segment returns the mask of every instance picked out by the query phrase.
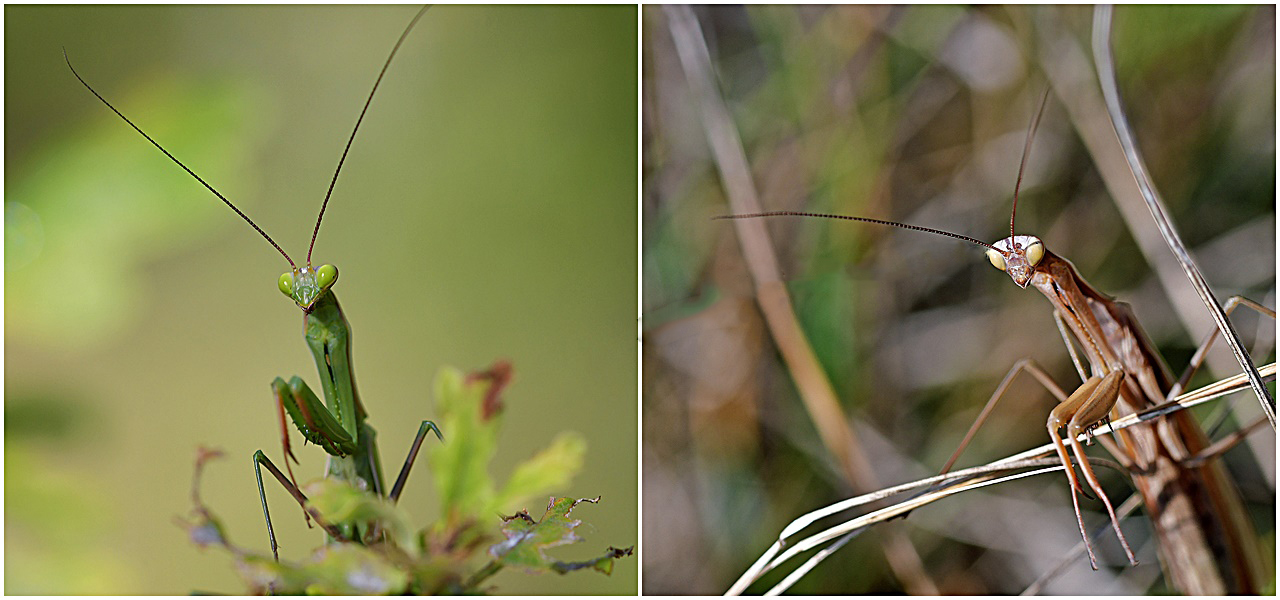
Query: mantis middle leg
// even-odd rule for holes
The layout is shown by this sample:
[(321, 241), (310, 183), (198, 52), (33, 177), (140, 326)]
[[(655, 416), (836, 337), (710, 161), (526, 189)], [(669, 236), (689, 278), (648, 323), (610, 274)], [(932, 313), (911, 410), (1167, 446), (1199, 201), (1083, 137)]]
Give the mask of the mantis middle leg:
[(420, 448), (428, 432), (433, 432), (443, 444), (443, 437), (437, 425), (432, 421), (424, 420), (421, 424), (395, 483), (388, 497), (395, 504), (402, 492), (410, 471), (415, 461)]

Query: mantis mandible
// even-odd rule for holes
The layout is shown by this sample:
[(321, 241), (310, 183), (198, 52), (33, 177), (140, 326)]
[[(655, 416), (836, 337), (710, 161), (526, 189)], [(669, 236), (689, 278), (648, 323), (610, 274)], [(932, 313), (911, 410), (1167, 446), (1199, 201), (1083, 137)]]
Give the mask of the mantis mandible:
[(394, 502), (398, 500), (420, 447), (429, 431), (443, 439), (438, 427), (432, 421), (423, 421), (395, 483), (388, 493), (385, 489), (373, 428), (367, 423), (367, 413), (357, 393), (351, 362), (349, 324), (332, 289), (338, 278), (338, 269), (330, 264), (312, 265), (312, 253), (325, 210), (348, 152), (381, 81), (397, 51), (429, 6), (421, 9), (413, 18), (397, 40), (381, 69), (344, 149), (317, 217), (305, 265), (299, 266), (271, 237), (230, 201), (164, 148), (113, 106), (76, 72), (64, 50), (64, 57), (74, 76), (106, 106), (217, 197), (252, 227), (288, 261), (291, 270), (279, 276), (278, 288), (302, 310), (305, 339), (316, 364), (325, 401), (321, 402), (308, 385), (296, 374), (288, 382), (278, 376), (271, 384), (277, 410), (287, 479), (260, 449), (253, 456), (254, 469), (273, 556), (278, 560), (278, 546), (272, 525), (262, 480), (261, 467), (265, 467), (303, 507), (308, 519), (315, 517), (331, 538), (361, 542), (371, 533), (352, 526), (338, 527), (325, 523), (319, 515), (307, 509), (306, 498), (299, 490), (289, 462), (297, 460), (292, 451), (285, 417), (286, 413), (306, 440), (320, 446), (329, 455), (326, 476), (349, 482), (363, 489), (370, 489)]
[[(1090, 287), (1069, 261), (1050, 252), (1038, 237), (1016, 234), (1014, 223), (1019, 188), (1036, 127), (1048, 97), (1047, 91), (1028, 132), (1015, 187), (1009, 237), (991, 244), (962, 235), (936, 229), (865, 217), (793, 211), (775, 211), (717, 217), (731, 219), (791, 216), (859, 221), (942, 235), (985, 247), (988, 260), (1021, 288), (1034, 287), (1050, 301), (1057, 324), (1083, 382), (1069, 397), (1047, 375), (1030, 361), (1022, 361), (1009, 372), (943, 471), (949, 469), (1015, 374), (1026, 369), (1061, 400), (1048, 419), (1047, 428), (1069, 480), (1078, 523), (1093, 567), (1098, 568), (1079, 510), (1076, 491), (1082, 489), (1059, 432), (1065, 427), (1068, 441), (1086, 481), (1107, 508), (1114, 529), (1130, 562), (1136, 564), (1110, 502), (1097, 480), (1078, 439), (1106, 419), (1128, 415), (1165, 402), (1179, 394), (1214, 337), (1207, 339), (1186, 372), (1175, 385), (1167, 368), (1128, 306)], [(1164, 569), (1179, 590), (1189, 593), (1256, 593), (1264, 571), (1240, 497), (1198, 425), (1184, 410), (1146, 424), (1116, 432), (1119, 447), (1099, 438), (1127, 466), (1152, 520)], [(1075, 353), (1071, 338), (1083, 349), (1092, 373), (1086, 374)], [(1241, 303), (1273, 316), (1271, 311), (1247, 300), (1231, 299), (1228, 311)]]

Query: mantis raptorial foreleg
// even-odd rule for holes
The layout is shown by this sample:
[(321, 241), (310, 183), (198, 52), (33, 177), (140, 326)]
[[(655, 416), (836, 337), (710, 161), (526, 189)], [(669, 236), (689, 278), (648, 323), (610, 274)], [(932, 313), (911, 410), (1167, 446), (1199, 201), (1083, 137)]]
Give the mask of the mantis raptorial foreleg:
[(1062, 439), (1057, 433), (1065, 426), (1067, 430), (1067, 440), (1075, 454), (1077, 463), (1089, 485), (1106, 506), (1114, 529), (1131, 564), (1136, 565), (1136, 560), (1120, 528), (1114, 509), (1092, 470), (1079, 438), (1105, 419), (1117, 401), (1125, 372), (1116, 370), (1103, 377), (1092, 377), (1087, 380), (1063, 402), (1052, 410), (1047, 421), (1047, 429), (1071, 483), (1072, 498), (1081, 533), (1090, 557), (1091, 565), (1096, 571), (1096, 559), (1090, 546), (1075, 492), (1080, 488)]
[[(290, 459), (296, 460), (292, 453), (284, 414), (288, 415), (305, 439), (321, 447), (331, 456), (339, 459), (354, 455), (363, 457), (364, 461), (358, 461), (365, 472), (355, 483), (370, 486), (375, 493), (383, 496), (381, 462), (377, 452), (375, 431), (366, 423), (360, 423), (359, 441), (353, 440), (331, 412), (300, 377), (293, 376), (288, 383), (278, 376), (271, 384), (280, 417), (283, 453), (289, 474), (287, 488), (302, 505), (305, 499), (300, 493), (289, 464)], [(435, 423), (425, 419), (421, 424), (389, 498), (394, 502), (398, 499), (427, 432), (434, 432), (442, 442), (443, 437)], [(257, 477), (269, 533), (272, 529), (259, 471)], [(255, 472), (259, 463), (258, 456), (262, 454), (260, 450), (255, 455)]]
[[(341, 456), (353, 453), (357, 448), (355, 443), (320, 400), (299, 377), (295, 376), (287, 383), (278, 376), (271, 385), (278, 411), (284, 460), (291, 489), (296, 490), (298, 486), (289, 461), (298, 462), (292, 451), (284, 415), (288, 414), (305, 439), (323, 447), (330, 455)], [(260, 495), (274, 553), (275, 545), (269, 514), (266, 509), (266, 502), (258, 466), (260, 450), (255, 455), (255, 468)], [(304, 514), (310, 525), (309, 516), (303, 504)]]
[[(292, 452), (286, 423), (284, 417), (287, 412), (307, 440), (320, 445), (333, 455), (345, 448), (349, 453), (355, 450), (355, 445), (319, 399), (299, 377), (295, 376), (287, 383), (278, 376), (271, 385), (278, 411), (284, 460), (288, 474), (287, 479), (260, 449), (253, 456), (255, 475), (273, 556), (278, 560), (278, 546), (271, 521), (261, 474), (261, 466), (265, 465), (302, 508), (309, 527), (312, 515), (306, 504), (306, 498), (299, 489), (289, 461), (298, 462)], [(344, 539), (336, 527), (324, 527), (336, 539)]]
[(329, 454), (335, 456), (344, 456), (354, 454), (358, 449), (356, 442), (337, 419), (300, 377), (294, 375), (288, 383), (278, 377), (272, 382), (272, 388), (277, 402), (281, 404), (305, 439), (321, 447)]
[[(277, 549), (264, 491), (259, 465), (264, 463), (303, 508), (308, 518), (312, 516), (305, 506), (305, 497), (299, 490), (289, 464), (290, 458), (297, 462), (292, 452), (284, 417), (287, 413), (305, 439), (323, 448), (328, 454), (339, 459), (354, 455), (362, 456), (365, 460), (359, 462), (367, 472), (355, 483), (363, 482), (379, 495), (383, 495), (381, 465), (377, 452), (375, 431), (366, 423), (361, 423), (359, 442), (354, 441), (333, 415), (302, 379), (294, 375), (288, 383), (277, 377), (271, 384), (280, 417), (283, 453), (289, 475), (287, 480), (260, 450), (254, 456), (255, 472), (273, 554)], [(397, 502), (427, 432), (434, 432), (442, 442), (444, 437), (434, 422), (425, 419), (421, 424), (389, 498), (393, 502)]]

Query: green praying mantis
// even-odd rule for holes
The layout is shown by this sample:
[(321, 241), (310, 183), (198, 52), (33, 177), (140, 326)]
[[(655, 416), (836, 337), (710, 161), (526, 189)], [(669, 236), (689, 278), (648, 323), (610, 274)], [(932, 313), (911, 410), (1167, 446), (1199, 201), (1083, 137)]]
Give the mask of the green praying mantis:
[(287, 478), (260, 449), (252, 457), (272, 554), (278, 561), (278, 547), (266, 499), (261, 470), (263, 465), (300, 504), (309, 522), (314, 517), (332, 539), (360, 542), (373, 538), (377, 532), (351, 525), (340, 527), (326, 523), (322, 516), (307, 507), (306, 498), (298, 487), (289, 460), (297, 461), (291, 447), (285, 413), (306, 440), (321, 447), (329, 455), (326, 477), (345, 481), (397, 502), (419, 450), (429, 431), (443, 441), (442, 433), (433, 421), (423, 420), (393, 487), (386, 492), (373, 428), (366, 421), (368, 415), (357, 393), (351, 361), (349, 324), (332, 289), (338, 278), (338, 269), (330, 264), (312, 265), (312, 253), (324, 213), (349, 150), (382, 79), (397, 51), (429, 6), (421, 9), (402, 32), (382, 67), (344, 149), (317, 217), (305, 265), (299, 266), (265, 231), (218, 191), (159, 144), (100, 95), (76, 72), (64, 50), (64, 57), (74, 76), (100, 101), (223, 202), (252, 227), (288, 261), (291, 270), (279, 276), (278, 288), (302, 310), (305, 338), (320, 375), (323, 403), (303, 380), (296, 375), (287, 381), (278, 377), (270, 384), (278, 413)]

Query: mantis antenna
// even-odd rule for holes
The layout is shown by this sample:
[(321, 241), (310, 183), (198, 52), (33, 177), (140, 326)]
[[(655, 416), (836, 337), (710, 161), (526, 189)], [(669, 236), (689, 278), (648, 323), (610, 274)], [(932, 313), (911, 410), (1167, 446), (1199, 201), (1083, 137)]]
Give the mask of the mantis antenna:
[(1030, 126), (1025, 144), (1014, 190), (1010, 223), (1010, 238), (1016, 249), (1017, 245), (1014, 226), (1019, 189), (1028, 159), (1031, 146), (1033, 140), (1049, 96), (1049, 89), (1046, 89), (1039, 108)]
[[(82, 78), (74, 68), (64, 47), (63, 52), (66, 63), (77, 80), (105, 105), (165, 155), (210, 191), (254, 229), (284, 257), (295, 271), (299, 269), (288, 254), (261, 228), (229, 200), (135, 124), (109, 102)], [(368, 97), (340, 159), (323, 202), (317, 219), (307, 257), (307, 265), (311, 264), (311, 256), (325, 210), (346, 157), (361, 123), (384, 75), (396, 53), (411, 30), (431, 5), (426, 5), (418, 12), (400, 36), (383, 66)]]
[[(741, 219), (780, 216), (793, 216), (849, 220), (891, 226), (945, 236), (969, 242), (987, 248), (992, 251), (1005, 255), (1011, 254), (990, 244), (964, 235), (937, 229), (891, 221), (844, 215), (795, 211), (768, 211), (747, 214), (715, 216), (712, 220), (725, 219)], [(1049, 90), (1046, 89), (1037, 112), (1034, 117), (1028, 132), (1014, 190), (1010, 222), (1010, 238), (1013, 251), (1017, 251), (1019, 247), (1014, 232), (1014, 224), (1018, 195), (1032, 142), (1049, 96)]]
[(69, 59), (65, 47), (63, 47), (64, 59), (75, 77), (96, 97), (111, 110), (164, 154), (209, 190), (251, 226), (284, 257), (296, 271), (296, 265), (285, 251), (263, 230), (231, 202), (214, 188), (126, 117), (95, 90), (76, 72)]
[(343, 151), (318, 215), (307, 256), (307, 265), (311, 264), (311, 256), (324, 213), (344, 162), (354, 140), (357, 132), (376, 92), (381, 81), (400, 46), (418, 21), (432, 5), (425, 5), (415, 16), (405, 29), (393, 47), (376, 80)]
[(793, 216), (850, 220), (892, 226), (901, 228), (946, 236), (958, 239), (982, 246), (992, 250), (998, 251), (994, 246), (974, 238), (946, 231), (891, 221), (845, 215), (791, 211), (768, 211), (765, 212), (735, 215), (724, 215), (713, 217), (713, 220), (726, 219), (741, 219), (780, 216)]

